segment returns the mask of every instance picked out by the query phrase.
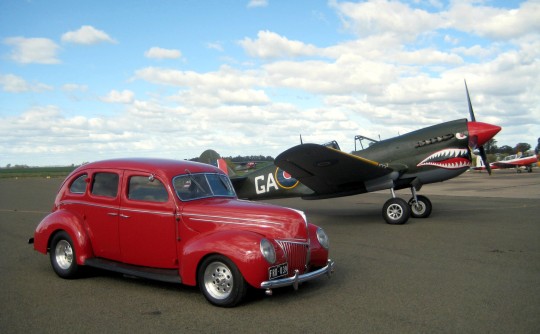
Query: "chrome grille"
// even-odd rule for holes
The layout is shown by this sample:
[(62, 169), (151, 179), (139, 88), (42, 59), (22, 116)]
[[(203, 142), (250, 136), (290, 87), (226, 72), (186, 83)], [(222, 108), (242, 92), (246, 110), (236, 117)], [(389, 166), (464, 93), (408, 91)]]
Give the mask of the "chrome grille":
[(295, 242), (276, 240), (281, 247), (284, 251), (287, 257), (288, 265), (289, 276), (294, 275), (294, 271), (298, 270), (300, 274), (304, 273), (308, 262), (309, 250), (309, 243)]

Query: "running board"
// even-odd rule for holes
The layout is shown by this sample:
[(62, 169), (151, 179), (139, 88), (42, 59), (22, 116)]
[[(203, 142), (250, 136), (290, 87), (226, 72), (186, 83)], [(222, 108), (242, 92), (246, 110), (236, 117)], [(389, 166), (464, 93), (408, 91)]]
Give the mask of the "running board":
[(177, 269), (165, 269), (145, 267), (132, 265), (99, 258), (90, 258), (85, 261), (85, 265), (92, 267), (116, 272), (137, 277), (171, 283), (182, 283)]

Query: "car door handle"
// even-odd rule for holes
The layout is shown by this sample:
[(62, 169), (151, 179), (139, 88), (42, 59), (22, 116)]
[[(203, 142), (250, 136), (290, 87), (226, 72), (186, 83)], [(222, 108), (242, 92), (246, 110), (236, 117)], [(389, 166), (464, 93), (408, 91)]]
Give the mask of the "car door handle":
[(118, 215), (122, 218), (130, 218), (130, 216), (122, 214), (120, 214)]

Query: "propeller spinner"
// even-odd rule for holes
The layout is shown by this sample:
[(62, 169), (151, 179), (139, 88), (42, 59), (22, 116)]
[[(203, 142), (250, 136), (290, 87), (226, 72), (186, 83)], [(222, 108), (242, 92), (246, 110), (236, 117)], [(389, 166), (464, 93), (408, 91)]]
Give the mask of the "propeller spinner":
[(465, 80), (465, 84), (470, 116), (471, 120), (468, 124), (469, 138), (469, 146), (473, 149), (478, 149), (482, 160), (489, 174), (491, 174), (491, 168), (487, 160), (487, 157), (483, 145), (491, 139), (501, 130), (500, 126), (493, 125), (486, 123), (476, 121), (467, 85)]

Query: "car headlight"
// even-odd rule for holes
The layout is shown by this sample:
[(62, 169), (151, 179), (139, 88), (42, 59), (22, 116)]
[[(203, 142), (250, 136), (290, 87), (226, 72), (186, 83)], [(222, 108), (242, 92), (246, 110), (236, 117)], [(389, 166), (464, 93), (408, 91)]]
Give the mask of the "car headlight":
[(318, 241), (322, 247), (328, 250), (330, 245), (329, 244), (329, 239), (327, 235), (323, 229), (319, 227), (316, 232), (317, 237)]
[(271, 242), (270, 241), (266, 239), (262, 239), (260, 242), (260, 250), (263, 256), (269, 264), (274, 264), (276, 261), (276, 254), (275, 249)]

